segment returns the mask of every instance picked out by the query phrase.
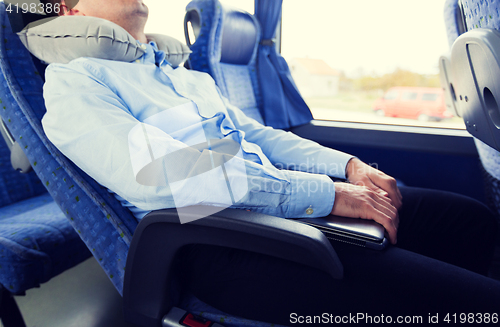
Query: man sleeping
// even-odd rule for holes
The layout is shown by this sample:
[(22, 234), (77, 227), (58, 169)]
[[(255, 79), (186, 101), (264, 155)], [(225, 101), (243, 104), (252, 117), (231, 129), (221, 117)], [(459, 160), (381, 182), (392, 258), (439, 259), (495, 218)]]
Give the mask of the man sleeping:
[[(340, 314), (358, 312), (385, 314), (452, 312), (492, 312), (500, 307), (500, 283), (480, 275), (488, 271), (497, 230), (493, 215), (485, 206), (475, 200), (451, 193), (405, 187), (399, 190), (393, 178), (367, 165), (354, 156), (324, 147), (290, 133), (264, 126), (250, 118), (223, 98), (210, 75), (172, 66), (155, 42), (150, 41), (144, 32), (149, 10), (142, 0), (81, 0), (74, 7), (63, 3), (64, 14), (102, 18), (126, 30), (145, 54), (130, 62), (81, 57), (66, 64), (52, 64), (47, 68), (44, 94), (47, 110), (42, 122), (46, 134), (59, 150), (98, 182), (106, 187), (140, 219), (153, 210), (202, 204), (214, 208), (229, 207), (255, 211), (284, 218), (315, 217), (334, 215), (373, 220), (381, 224), (393, 246), (381, 253), (336, 242), (334, 247), (345, 267), (344, 280), (333, 280), (319, 271), (292, 263), (247, 252), (211, 246), (194, 245), (186, 249), (182, 265), (186, 272), (186, 285), (200, 299), (226, 312), (254, 319), (287, 324), (292, 311), (311, 314), (333, 311)], [(349, 180), (334, 183), (332, 178)]]

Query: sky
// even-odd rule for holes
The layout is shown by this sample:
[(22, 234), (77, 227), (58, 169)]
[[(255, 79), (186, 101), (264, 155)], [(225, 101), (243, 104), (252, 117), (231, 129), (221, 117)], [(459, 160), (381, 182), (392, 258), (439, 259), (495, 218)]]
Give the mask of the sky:
[[(356, 77), (362, 74), (382, 74), (391, 72), (398, 68), (406, 69), (423, 74), (438, 74), (438, 58), (449, 50), (443, 18), (444, 0), (421, 0), (417, 1), (405, 0), (283, 0), (283, 22), (282, 55), (288, 60), (297, 57), (306, 57), (325, 60), (332, 68), (343, 71), (350, 77)], [(150, 9), (150, 15), (146, 31), (166, 34), (184, 41), (183, 22), (185, 7), (189, 1), (179, 0), (174, 1), (144, 0)], [(221, 2), (253, 12), (253, 0), (227, 0)]]

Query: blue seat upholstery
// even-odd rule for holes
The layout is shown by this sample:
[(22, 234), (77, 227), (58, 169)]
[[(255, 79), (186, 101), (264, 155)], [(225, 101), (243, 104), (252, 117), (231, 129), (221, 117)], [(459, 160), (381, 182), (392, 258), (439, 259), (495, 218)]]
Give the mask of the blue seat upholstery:
[[(50, 196), (38, 178), (33, 172), (25, 175), (14, 170), (10, 163), (10, 153), (6, 145), (2, 144), (0, 148), (0, 272), (0, 284), (11, 293), (18, 294), (37, 286), (87, 258), (91, 255), (59, 208)], [(4, 106), (9, 105), (2, 100)]]
[[(189, 3), (186, 9), (186, 40), (192, 51), (189, 61), (190, 68), (208, 73), (214, 78), (222, 93), (231, 103), (239, 108), (248, 116), (264, 124), (261, 111), (262, 101), (257, 78), (256, 63), (257, 51), (261, 36), (259, 24), (255, 17), (246, 12), (223, 5), (217, 0), (196, 0)], [(197, 40), (192, 45), (187, 30), (187, 22), (191, 22)]]
[(451, 47), (458, 36), (465, 32), (465, 28), (463, 18), (462, 9), (459, 4), (459, 0), (446, 0), (444, 10), (444, 14), (445, 26), (449, 45), (450, 49)]
[[(91, 255), (87, 248), (57, 205), (48, 193), (45, 187), (35, 173), (22, 174), (12, 168), (10, 152), (6, 144), (0, 140), (0, 287), (13, 294), (20, 294), (47, 281), (53, 277), (83, 261)], [(6, 80), (2, 78), (0, 82), (0, 104), (3, 112), (7, 112), (15, 105)], [(4, 43), (9, 52), (8, 41), (4, 39)]]
[(0, 209), (0, 282), (9, 292), (20, 293), (37, 286), (86, 259), (91, 255), (87, 248), (52, 198), (47, 192), (42, 195), (24, 200)]
[[(10, 324), (19, 325), (22, 319), (20, 315), (12, 316), (12, 311), (18, 311), (12, 299), (11, 294), (22, 294), (27, 290), (40, 285), (91, 256), (87, 248), (57, 205), (47, 191), (42, 183), (33, 171), (23, 174), (13, 169), (11, 162), (11, 154), (6, 144), (0, 141), (0, 291), (4, 290), (9, 293), (3, 295), (2, 309), (11, 311), (10, 316), (2, 310), (0, 316), (6, 326)], [(0, 84), (0, 103), (4, 111), (11, 107), (10, 99), (4, 96), (7, 85), (4, 80)]]

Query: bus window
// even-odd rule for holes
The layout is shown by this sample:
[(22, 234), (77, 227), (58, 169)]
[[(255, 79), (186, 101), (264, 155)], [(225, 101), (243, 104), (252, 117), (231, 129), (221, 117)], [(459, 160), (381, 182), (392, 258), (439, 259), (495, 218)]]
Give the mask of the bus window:
[[(356, 2), (340, 0), (309, 0), (306, 8), (317, 8), (313, 10), (305, 10), (303, 1), (283, 1), (281, 46), (281, 53), (293, 69), (292, 74), (299, 90), (310, 108), (315, 119), (417, 126), (426, 126), (465, 129), (463, 120), (448, 113), (441, 115), (445, 118), (430, 121), (398, 116), (382, 116), (377, 104), (396, 94), (387, 91), (394, 87), (411, 87), (440, 88), (438, 60), (441, 55), (449, 51), (443, 15), (445, 0), (421, 0), (417, 7), (412, 2), (396, 0), (382, 0), (378, 1), (362, 0)], [(435, 101), (439, 95), (433, 94), (421, 95), (414, 94), (402, 94), (401, 100)]]
[[(185, 42), (184, 29), (184, 19), (185, 9), (190, 0), (174, 1), (150, 1), (152, 0), (146, 2), (149, 9), (149, 16), (145, 31), (147, 33), (157, 33), (169, 35), (181, 41)], [(222, 2), (227, 5), (241, 9), (253, 14), (254, 12), (254, 0), (223, 0)], [(168, 16), (168, 20), (164, 18)]]

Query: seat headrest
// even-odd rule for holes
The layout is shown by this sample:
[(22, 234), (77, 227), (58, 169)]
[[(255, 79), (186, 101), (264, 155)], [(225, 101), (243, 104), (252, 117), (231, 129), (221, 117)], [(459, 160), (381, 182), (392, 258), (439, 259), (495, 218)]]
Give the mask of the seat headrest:
[(224, 8), (223, 19), (223, 28), (221, 38), (221, 62), (230, 64), (245, 65), (249, 63), (253, 56), (260, 37), (258, 24), (253, 16), (246, 12), (230, 8)]
[[(29, 24), (18, 34), (22, 42), (33, 55), (47, 63), (66, 63), (81, 57), (86, 57), (131, 62), (141, 57), (145, 52), (137, 41), (124, 29), (116, 24), (104, 19), (86, 16), (63, 16), (55, 18), (46, 18)], [(183, 63), (188, 58), (191, 51), (186, 45), (171, 37), (159, 34), (147, 34), (148, 41), (154, 41), (160, 50), (164, 51), (168, 62), (175, 67)]]
[(451, 52), (451, 71), (459, 99), (458, 104), (468, 132), (490, 146), (500, 151), (500, 85), (497, 80), (500, 75), (500, 31), (483, 28), (476, 28), (465, 33), (458, 37), (454, 43)]

